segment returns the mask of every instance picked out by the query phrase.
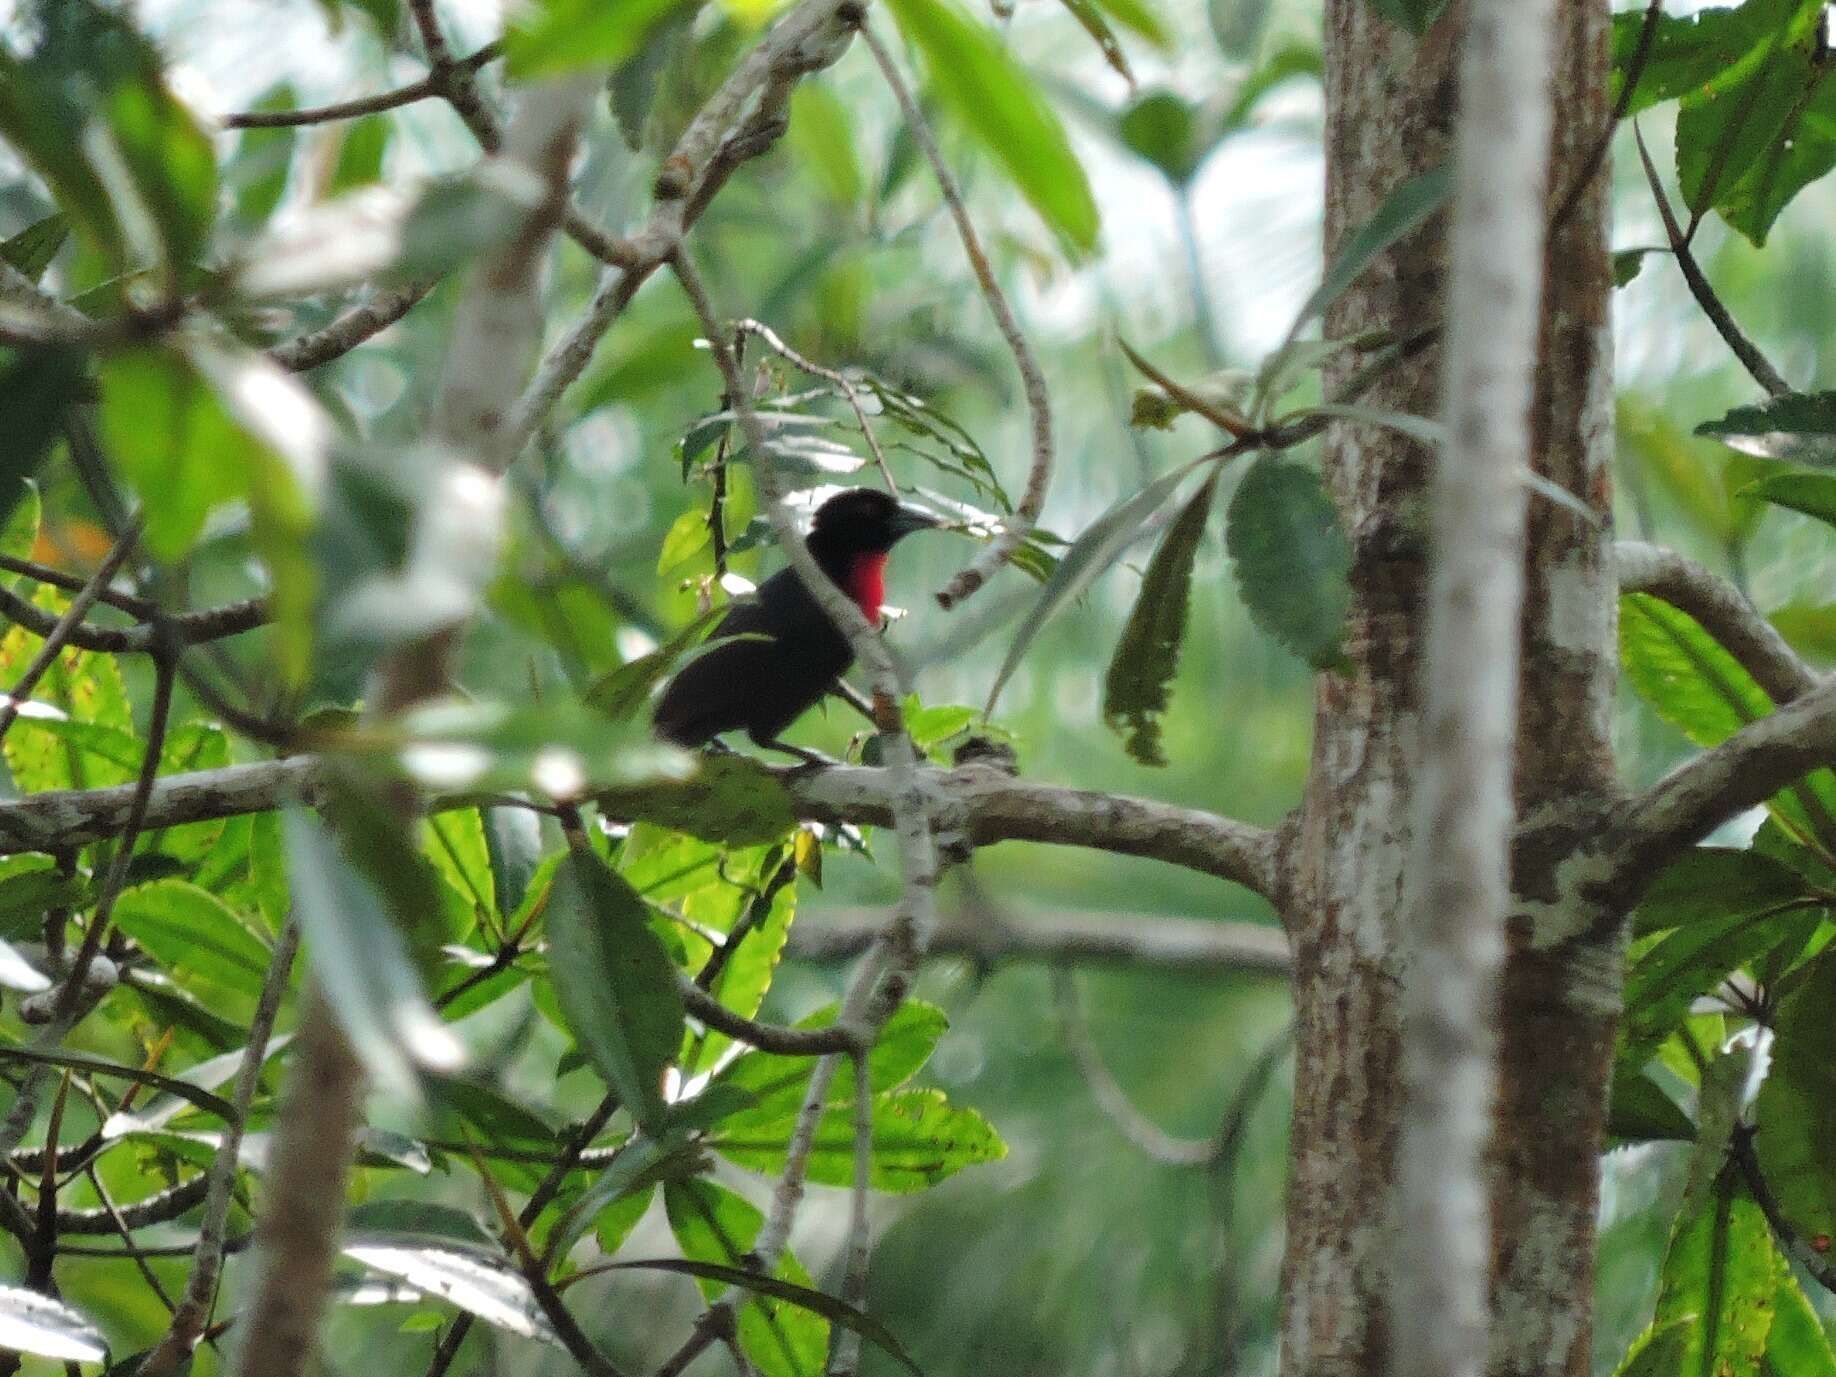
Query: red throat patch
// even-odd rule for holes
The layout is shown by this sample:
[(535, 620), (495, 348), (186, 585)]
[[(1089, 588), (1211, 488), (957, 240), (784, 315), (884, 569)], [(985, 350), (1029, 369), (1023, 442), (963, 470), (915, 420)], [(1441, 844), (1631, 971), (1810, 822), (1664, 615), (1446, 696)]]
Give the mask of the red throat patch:
[(842, 588), (860, 609), (870, 624), (877, 626), (884, 594), (884, 577), (888, 556), (886, 551), (859, 553), (852, 558)]

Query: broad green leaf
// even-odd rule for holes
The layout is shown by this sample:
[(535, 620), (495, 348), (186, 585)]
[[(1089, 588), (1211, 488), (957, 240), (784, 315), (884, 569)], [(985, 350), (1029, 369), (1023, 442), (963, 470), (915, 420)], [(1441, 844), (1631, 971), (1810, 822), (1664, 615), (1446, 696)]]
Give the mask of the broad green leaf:
[(1040, 630), (1062, 607), (1080, 595), (1096, 578), (1113, 566), (1127, 548), (1141, 538), (1149, 524), (1201, 461), (1193, 461), (1162, 475), (1100, 516), (1072, 543), (1046, 581), (1033, 608), (1017, 630), (991, 686), (985, 713), (991, 713), (1000, 693)]
[(888, 0), (901, 31), (925, 54), (932, 90), (989, 151), (1048, 225), (1080, 254), (1095, 248), (1099, 229), (1099, 214), (1084, 171), (1074, 154), (1059, 119), (1034, 82), (986, 27), (953, 0)]
[(496, 893), (482, 811), (477, 808), (444, 811), (425, 820), (423, 846), (435, 869), (464, 900), (474, 915), (494, 916), (499, 910), (495, 907)]
[(564, 1257), (587, 1231), (599, 1229), (603, 1247), (605, 1214), (620, 1203), (635, 1198), (647, 1203), (658, 1180), (673, 1175), (692, 1175), (697, 1168), (696, 1153), (682, 1153), (680, 1141), (671, 1140), (666, 1144), (638, 1135), (626, 1143), (596, 1177), (590, 1186), (569, 1206), (546, 1247), (554, 1257)]
[[(665, 1183), (664, 1202), (671, 1229), (688, 1260), (737, 1270), (745, 1260), (765, 1220), (761, 1212), (742, 1196), (706, 1180)], [(778, 1295), (761, 1292), (760, 1302), (741, 1309), (739, 1332), (743, 1349), (765, 1377), (820, 1377), (828, 1347), (828, 1323), (806, 1305), (785, 1303)], [(799, 1262), (787, 1250), (777, 1268), (777, 1279), (804, 1292), (813, 1292), (813, 1282)], [(713, 1299), (726, 1289), (729, 1278), (705, 1275), (697, 1278), (705, 1299)]]
[(1170, 689), (1186, 627), (1192, 571), (1210, 513), (1218, 477), (1216, 469), (1168, 529), (1145, 574), (1134, 609), (1113, 654), (1105, 680), (1104, 717), (1110, 728), (1123, 736), (1128, 754), (1143, 765), (1166, 765), (1160, 741), (1161, 719), (1168, 706)]
[(1811, 516), (1828, 524), (1836, 525), (1836, 474), (1795, 472), (1769, 475), (1740, 489), (1740, 496), (1762, 500)]
[[(1627, 680), (1640, 696), (1698, 746), (1716, 746), (1741, 727), (1772, 712), (1771, 700), (1745, 669), (1688, 614), (1651, 595), (1626, 593), (1620, 599), (1620, 649)], [(1836, 777), (1821, 768), (1770, 801), (1769, 806), (1801, 835), (1816, 832), (1836, 836)]]
[(430, 1245), (418, 1234), (399, 1235), (385, 1232), (366, 1232), (345, 1236), (340, 1248), (345, 1255), (375, 1270), (398, 1277), (426, 1295), (437, 1296), (507, 1332), (559, 1344), (527, 1280), (503, 1257), (486, 1249)]
[[(757, 1098), (752, 1106), (725, 1117), (720, 1127), (722, 1133), (738, 1133), (762, 1126), (783, 1125), (794, 1119), (807, 1095), (815, 1058), (783, 1056), (752, 1049), (724, 1067), (712, 1084), (746, 1091)], [(919, 1000), (907, 1000), (886, 1022), (868, 1056), (868, 1079), (876, 1096), (899, 1088), (925, 1064), (949, 1024), (943, 1010)], [(851, 1058), (838, 1064), (824, 1104), (843, 1107), (854, 1102), (855, 1088)], [(800, 1028), (832, 1026), (839, 1007), (832, 1004), (798, 1022)]]
[(47, 858), (33, 858), (42, 863), (36, 868), (14, 872), (0, 878), (0, 934), (10, 938), (40, 935), (45, 912), (53, 907), (76, 908), (91, 902), (95, 896), (95, 882), (79, 874), (65, 875)]
[(61, 90), (56, 77), (41, 58), (21, 61), (8, 51), (0, 51), (0, 137), (43, 178), (59, 205), (86, 242), (112, 264), (124, 266), (123, 233), (110, 192), (87, 155), (84, 136), (87, 114)]
[(269, 949), (222, 900), (197, 886), (178, 880), (165, 880), (128, 889), (117, 900), (113, 921), (171, 976), (174, 982), (213, 1009), (228, 1016), (247, 1017), (264, 987), (272, 960)]
[(1687, 1329), (1676, 1373), (1717, 1377), (1758, 1377), (1773, 1314), (1776, 1285), (1775, 1254), (1765, 1217), (1728, 1170), (1695, 1211), (1678, 1220), (1665, 1256), (1654, 1324), (1660, 1328), (1691, 1316), (1695, 1322)]
[(1776, 609), (1768, 614), (1768, 619), (1793, 647), (1811, 659), (1826, 664), (1836, 661), (1836, 603), (1793, 603)]
[(284, 821), (292, 896), (312, 969), (355, 1052), (388, 1091), (417, 1102), (420, 1094), (415, 1067), (449, 1072), (464, 1062), (463, 1049), (429, 1005), (399, 928), (382, 893), (348, 858), (327, 829), (311, 814), (290, 810)]
[(371, 1199), (354, 1206), (346, 1218), (345, 1227), (353, 1232), (372, 1235), (388, 1234), (403, 1242), (416, 1238), (429, 1242), (457, 1243), (482, 1248), (495, 1247), (495, 1239), (471, 1214), (449, 1205), (415, 1199)]
[(45, 216), (0, 243), (0, 258), (36, 283), (48, 267), (68, 236), (68, 217), (60, 212)]
[[(927, 1189), (967, 1166), (1002, 1159), (1008, 1149), (988, 1122), (975, 1110), (950, 1104), (940, 1090), (904, 1089), (875, 1097), (872, 1116), (872, 1187), (885, 1192), (908, 1193)], [(827, 1110), (817, 1128), (809, 1165), (809, 1180), (819, 1184), (851, 1186), (854, 1157), (854, 1109), (843, 1107)], [(709, 1138), (709, 1145), (733, 1162), (768, 1177), (783, 1169), (792, 1124), (788, 1122), (742, 1131), (722, 1126)]]
[(610, 1256), (616, 1253), (647, 1212), (656, 1194), (656, 1187), (653, 1182), (621, 1197), (599, 1212), (594, 1228), (595, 1240), (602, 1255)]
[(1782, 999), (1776, 1019), (1771, 1068), (1756, 1100), (1754, 1148), (1763, 1172), (1788, 1221), (1802, 1237), (1836, 1238), (1836, 1040), (1831, 1031), (1832, 1000), (1836, 1000), (1836, 956), (1826, 952), (1809, 964), (1804, 977)]
[(1273, 0), (1207, 0), (1207, 16), (1212, 33), (1220, 51), (1225, 57), (1238, 61), (1253, 60), (1267, 24)]
[(639, 52), (651, 30), (680, 6), (683, 0), (625, 0), (618, 4), (605, 4), (595, 0), (542, 0), (522, 11), (505, 36), (508, 75), (521, 80), (584, 67), (616, 67)]
[(584, 847), (575, 846), (562, 863), (546, 911), (553, 989), (577, 1042), (642, 1127), (659, 1128), (665, 1112), (660, 1090), (662, 1073), (678, 1051), (684, 1018), (675, 965), (649, 926), (646, 904), (627, 882)]
[(1260, 457), (1244, 475), (1228, 507), (1227, 542), (1242, 599), (1256, 623), (1315, 669), (1328, 669), (1342, 663), (1341, 638), (1350, 599), (1351, 548), (1316, 471), (1271, 454)]
[[(1777, 36), (1802, 36), (1805, 12), (1817, 6), (1804, 0), (1749, 0), (1739, 5), (1708, 8), (1688, 16), (1665, 14), (1658, 17), (1636, 87), (1625, 113), (1631, 117), (1658, 103), (1691, 95), (1703, 99), (1726, 99), (1761, 67)], [(1619, 101), (1646, 24), (1645, 10), (1643, 6), (1618, 13), (1613, 18), (1611, 100)]]
[(1775, 1297), (1776, 1312), (1766, 1341), (1766, 1371), (1779, 1377), (1836, 1377), (1836, 1358), (1821, 1319), (1793, 1275), (1789, 1264), (1781, 1255)]
[(1195, 106), (1171, 91), (1155, 91), (1142, 96), (1125, 109), (1118, 120), (1118, 131), (1125, 146), (1154, 166), (1176, 186), (1183, 186), (1192, 180), (1208, 150), (1201, 132), (1201, 113)]
[(1700, 846), (1684, 853), (1666, 867), (1644, 894), (1635, 913), (1634, 932), (1637, 936), (1719, 919), (1735, 913), (1755, 913), (1817, 902), (1802, 876), (1783, 863), (1756, 850)]
[(1719, 419), (1702, 423), (1695, 427), (1695, 434), (1718, 439), (1729, 447), (1754, 456), (1824, 466), (1836, 465), (1836, 391), (1811, 394), (1791, 393), (1753, 405), (1735, 408)]
[[(66, 647), (49, 666), (33, 698), (56, 711), (48, 715), (22, 716), (5, 738), (3, 752), (16, 786), (23, 791), (99, 787), (130, 782), (138, 772), (141, 753), (122, 744), (132, 740), (133, 722), (118, 664), (113, 656)], [(23, 627), (14, 625), (0, 639), (0, 684), (13, 685), (43, 643)], [(92, 727), (87, 744), (115, 743), (108, 751), (96, 754), (77, 741), (78, 731), (65, 735), (32, 727), (57, 721), (60, 713), (66, 725)], [(46, 586), (32, 600), (40, 608), (57, 615), (67, 604), (66, 596)]]
[(21, 1286), (0, 1285), (0, 1347), (20, 1353), (72, 1362), (99, 1363), (107, 1359), (107, 1343), (100, 1331), (86, 1318), (63, 1302)]
[(1425, 33), (1447, 6), (1448, 0), (1367, 0), (1377, 11), (1393, 22), (1418, 35)]

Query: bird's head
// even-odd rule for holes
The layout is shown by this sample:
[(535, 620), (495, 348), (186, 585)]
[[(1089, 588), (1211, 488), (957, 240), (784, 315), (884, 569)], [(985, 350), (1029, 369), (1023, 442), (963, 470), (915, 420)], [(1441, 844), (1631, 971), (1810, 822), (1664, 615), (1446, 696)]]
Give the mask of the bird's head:
[(885, 552), (906, 534), (940, 525), (938, 518), (918, 507), (903, 503), (876, 488), (850, 488), (828, 498), (815, 510), (810, 538), (811, 547), (841, 553)]
[(821, 566), (849, 595), (871, 622), (878, 620), (883, 590), (884, 570), (888, 551), (905, 535), (942, 524), (936, 516), (874, 488), (852, 488), (831, 496), (817, 508), (807, 544)]

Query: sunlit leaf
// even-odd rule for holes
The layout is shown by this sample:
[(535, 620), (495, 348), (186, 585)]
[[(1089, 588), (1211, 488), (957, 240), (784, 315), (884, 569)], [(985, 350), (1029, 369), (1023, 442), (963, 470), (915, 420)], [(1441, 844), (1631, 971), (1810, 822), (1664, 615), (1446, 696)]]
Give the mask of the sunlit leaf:
[(1789, 1223), (1803, 1237), (1836, 1238), (1836, 1059), (1832, 1059), (1829, 1012), (1836, 997), (1836, 958), (1827, 953), (1815, 959), (1779, 1005), (1771, 1068), (1754, 1105), (1759, 1130), (1752, 1141), (1765, 1177)]
[[(1002, 1159), (1008, 1150), (991, 1125), (975, 1110), (950, 1104), (940, 1090), (902, 1089), (875, 1098), (872, 1114), (871, 1184), (877, 1190), (904, 1194), (927, 1189), (968, 1166)], [(849, 1107), (828, 1109), (819, 1123), (809, 1163), (809, 1180), (820, 1184), (847, 1186), (853, 1182), (854, 1146), (854, 1110)], [(723, 1126), (709, 1138), (710, 1146), (737, 1164), (771, 1177), (783, 1170), (791, 1126), (787, 1120), (776, 1125), (742, 1130)]]
[(506, 35), (507, 72), (514, 78), (525, 79), (588, 66), (614, 67), (636, 54), (652, 28), (678, 8), (683, 0), (630, 0), (611, 6), (595, 0), (541, 0), (523, 11)]
[(1713, 438), (1747, 455), (1825, 466), (1836, 465), (1836, 391), (1811, 394), (1790, 393), (1753, 405), (1735, 408), (1719, 419), (1698, 424), (1694, 433)]
[(23, 1287), (0, 1285), (0, 1348), (70, 1362), (103, 1362), (107, 1356), (107, 1344), (99, 1330), (86, 1318), (62, 1302)]
[(1773, 1315), (1776, 1284), (1775, 1257), (1767, 1223), (1757, 1204), (1739, 1187), (1730, 1168), (1694, 1212), (1677, 1221), (1664, 1261), (1654, 1324), (1660, 1327), (1687, 1317), (1695, 1322), (1686, 1329), (1680, 1359), (1673, 1371), (1683, 1373), (1714, 1373), (1721, 1377), (1757, 1377)]
[(441, 1298), (507, 1332), (559, 1344), (526, 1279), (505, 1260), (481, 1249), (428, 1245), (415, 1234), (402, 1237), (387, 1233), (365, 1233), (345, 1238), (342, 1253), (374, 1269), (398, 1277), (425, 1295)]

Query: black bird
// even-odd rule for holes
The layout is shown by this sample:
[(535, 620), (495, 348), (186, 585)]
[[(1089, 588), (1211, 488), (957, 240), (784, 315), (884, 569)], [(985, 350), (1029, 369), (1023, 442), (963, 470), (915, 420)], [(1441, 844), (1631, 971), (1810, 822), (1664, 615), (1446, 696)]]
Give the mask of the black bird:
[[(795, 570), (788, 567), (765, 580), (750, 598), (736, 603), (713, 631), (714, 639), (725, 639), (686, 666), (664, 689), (653, 718), (660, 738), (683, 747), (700, 746), (722, 733), (744, 728), (755, 744), (811, 759), (812, 754), (778, 741), (781, 732), (829, 691), (855, 658), (847, 640), (805, 588)], [(830, 497), (817, 509), (806, 545), (822, 570), (855, 602), (871, 625), (879, 625), (887, 553), (904, 535), (940, 524), (937, 518), (875, 489), (853, 488)]]

